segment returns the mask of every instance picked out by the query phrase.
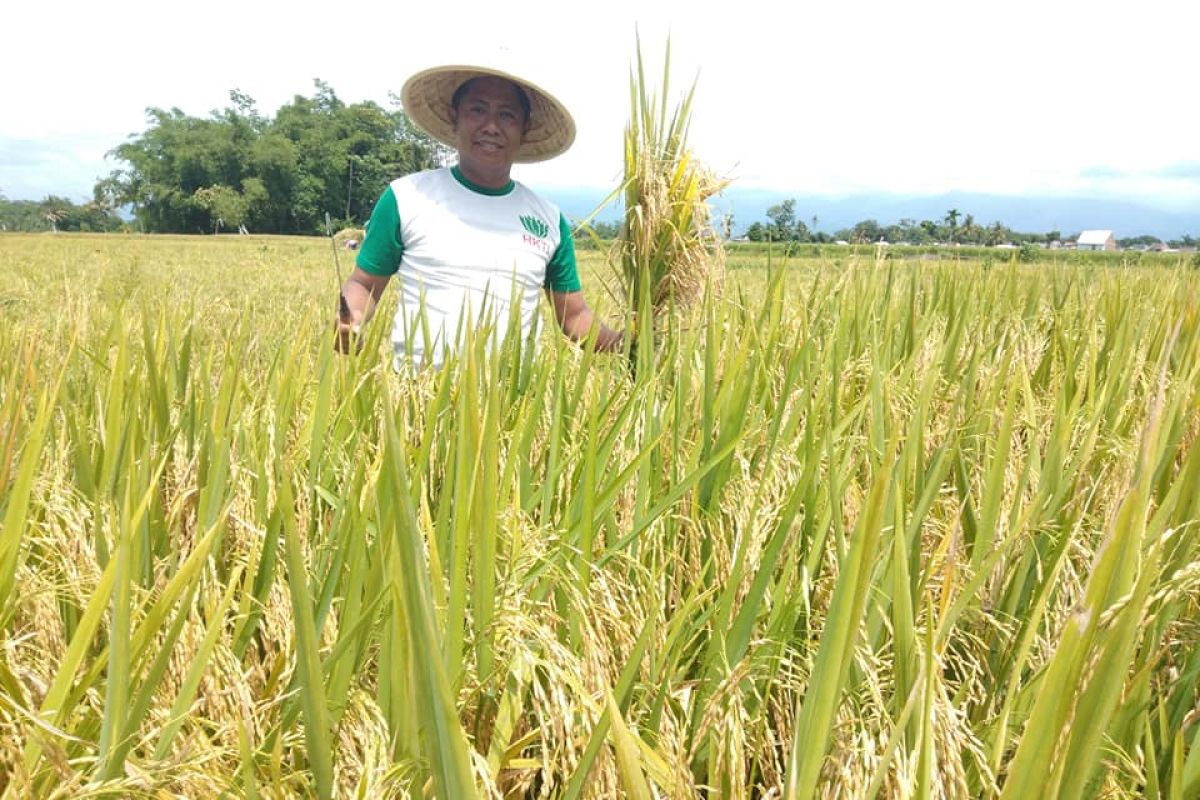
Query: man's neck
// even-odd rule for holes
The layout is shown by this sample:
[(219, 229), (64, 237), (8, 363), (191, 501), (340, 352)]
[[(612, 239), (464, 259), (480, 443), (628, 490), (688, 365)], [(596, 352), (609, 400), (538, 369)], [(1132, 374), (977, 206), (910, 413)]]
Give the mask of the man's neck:
[(473, 165), (460, 161), (458, 168), (463, 177), (473, 184), (487, 189), (500, 190), (509, 186), (511, 182), (510, 170), (479, 170)]
[(458, 165), (451, 167), (451, 171), (454, 176), (455, 180), (467, 189), (478, 194), (494, 196), (500, 196), (509, 194), (515, 186), (512, 180), (507, 181), (504, 185), (498, 188), (492, 188), (479, 184), (467, 177)]

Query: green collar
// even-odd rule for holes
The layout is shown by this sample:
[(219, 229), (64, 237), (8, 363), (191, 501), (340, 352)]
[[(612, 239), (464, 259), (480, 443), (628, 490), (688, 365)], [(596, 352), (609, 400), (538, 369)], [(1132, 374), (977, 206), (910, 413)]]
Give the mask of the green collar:
[(490, 188), (479, 185), (469, 180), (462, 172), (457, 165), (451, 166), (451, 172), (453, 176), (461, 185), (475, 193), (488, 196), (503, 196), (512, 192), (515, 187), (515, 183), (510, 179), (505, 186), (498, 188)]

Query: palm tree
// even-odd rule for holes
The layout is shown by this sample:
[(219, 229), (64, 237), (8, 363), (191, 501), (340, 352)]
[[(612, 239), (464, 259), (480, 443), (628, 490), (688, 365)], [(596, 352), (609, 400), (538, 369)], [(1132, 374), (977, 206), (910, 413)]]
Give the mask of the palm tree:
[(965, 242), (977, 244), (977, 240), (979, 231), (972, 214), (966, 214), (963, 226), (963, 238)]
[(996, 221), (986, 230), (986, 243), (990, 246), (995, 246), (1001, 244), (1006, 238), (1006, 230), (1000, 221)]
[(60, 209), (56, 207), (48, 207), (43, 212), (43, 218), (50, 223), (53, 233), (57, 233), (57, 223), (65, 217), (65, 213)]
[(950, 239), (952, 243), (956, 240), (957, 223), (960, 213), (956, 208), (949, 209), (944, 217), (950, 230)]

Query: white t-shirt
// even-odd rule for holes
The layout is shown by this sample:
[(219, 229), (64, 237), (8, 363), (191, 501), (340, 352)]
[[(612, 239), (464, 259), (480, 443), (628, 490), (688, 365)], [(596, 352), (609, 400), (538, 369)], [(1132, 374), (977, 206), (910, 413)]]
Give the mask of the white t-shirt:
[(467, 321), (500, 342), (508, 331), (510, 313), (519, 313), (521, 336), (527, 339), (537, 322), (540, 297), (545, 287), (562, 293), (580, 290), (571, 231), (559, 208), (513, 180), (504, 189), (489, 189), (473, 184), (455, 167), (410, 174), (393, 181), (377, 201), (355, 263), (370, 274), (399, 276), (401, 300), (391, 332), (398, 370), (407, 359), (418, 367), (427, 363), (440, 368), (447, 350), (456, 350)]

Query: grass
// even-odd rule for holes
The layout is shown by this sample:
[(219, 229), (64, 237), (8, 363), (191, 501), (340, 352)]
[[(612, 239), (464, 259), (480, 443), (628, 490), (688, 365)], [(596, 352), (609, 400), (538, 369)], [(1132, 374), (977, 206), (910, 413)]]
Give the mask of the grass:
[[(7, 797), (153, 796), (832, 797), (1193, 797), (1200, 788), (1200, 616), (1200, 386), (1199, 275), (1186, 266), (876, 260), (874, 253), (795, 259), (731, 250), (724, 294), (663, 335), (653, 367), (631, 377), (622, 357), (591, 356), (546, 334), (537, 359), (513, 346), (491, 355), (477, 339), (443, 372), (404, 378), (390, 371), (385, 324), (373, 325), (360, 357), (335, 357), (328, 336), (335, 282), (325, 239), (2, 235), (0, 243), (0, 500), (0, 782)], [(609, 268), (597, 252), (584, 255), (584, 287)]]

